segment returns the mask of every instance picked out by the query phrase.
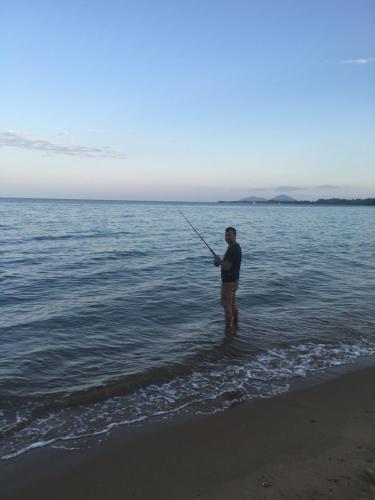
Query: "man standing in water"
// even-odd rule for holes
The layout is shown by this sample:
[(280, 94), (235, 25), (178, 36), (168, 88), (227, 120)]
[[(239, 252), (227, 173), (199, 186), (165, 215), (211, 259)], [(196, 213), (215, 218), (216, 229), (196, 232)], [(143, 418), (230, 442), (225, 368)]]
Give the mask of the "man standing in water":
[(221, 290), (221, 304), (223, 305), (225, 314), (225, 322), (227, 327), (238, 325), (238, 311), (235, 300), (236, 296), (235, 296), (239, 283), (239, 275), (242, 255), (240, 246), (236, 240), (236, 229), (232, 227), (227, 227), (225, 231), (225, 239), (228, 244), (228, 248), (222, 260), (219, 256), (215, 256), (214, 261), (214, 265), (221, 268), (221, 277), (222, 281)]

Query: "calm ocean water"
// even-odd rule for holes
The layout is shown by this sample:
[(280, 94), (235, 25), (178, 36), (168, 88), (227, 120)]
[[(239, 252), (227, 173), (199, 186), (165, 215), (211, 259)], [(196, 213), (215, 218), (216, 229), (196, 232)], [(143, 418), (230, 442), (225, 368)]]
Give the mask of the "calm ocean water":
[[(6, 459), (36, 447), (47, 445), (72, 449), (85, 446), (86, 439), (96, 436), (100, 439), (117, 426), (172, 417), (176, 414), (210, 413), (222, 410), (239, 400), (271, 396), (286, 391), (292, 377), (303, 377), (375, 353), (375, 209), (371, 207), (351, 207), (232, 205), (0, 199), (1, 266), (0, 299), (0, 457)], [(238, 299), (240, 310), (240, 331), (231, 339), (224, 336), (223, 315), (219, 301), (220, 273), (211, 263), (210, 254), (176, 209), (181, 209), (218, 253), (225, 253), (224, 228), (230, 224), (236, 226), (243, 253), (243, 261)]]

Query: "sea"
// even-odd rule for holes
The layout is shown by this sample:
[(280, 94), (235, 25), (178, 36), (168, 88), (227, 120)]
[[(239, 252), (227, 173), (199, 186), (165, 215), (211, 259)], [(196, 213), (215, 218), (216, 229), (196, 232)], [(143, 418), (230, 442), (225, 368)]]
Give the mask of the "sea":
[[(293, 380), (324, 374), (340, 365), (347, 366), (375, 354), (375, 207), (354, 206), (305, 206), (283, 205), (15, 199), (0, 199), (0, 460), (9, 460), (43, 446), (73, 450), (98, 445), (119, 427), (143, 426), (166, 419), (219, 412), (243, 401), (273, 397), (289, 390)], [(224, 227), (235, 226), (243, 255), (238, 299), (240, 319), (239, 330), (225, 331), (222, 310), (219, 300), (220, 282), (219, 270), (213, 266), (210, 252), (187, 223), (181, 212), (220, 256), (225, 253)]]

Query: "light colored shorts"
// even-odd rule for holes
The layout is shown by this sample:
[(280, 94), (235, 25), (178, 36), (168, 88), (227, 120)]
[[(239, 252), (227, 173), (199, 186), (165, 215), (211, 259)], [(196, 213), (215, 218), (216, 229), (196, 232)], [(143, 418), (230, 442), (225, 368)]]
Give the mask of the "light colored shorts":
[(230, 306), (235, 303), (235, 298), (236, 289), (237, 291), (239, 285), (239, 281), (234, 281), (236, 282), (223, 282), (221, 286), (221, 303), (224, 307), (229, 306)]

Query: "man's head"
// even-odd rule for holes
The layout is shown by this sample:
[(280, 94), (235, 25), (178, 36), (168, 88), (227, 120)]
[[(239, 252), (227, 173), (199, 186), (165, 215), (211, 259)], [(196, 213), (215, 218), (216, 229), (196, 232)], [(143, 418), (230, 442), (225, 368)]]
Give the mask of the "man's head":
[(229, 246), (230, 245), (236, 243), (236, 229), (233, 227), (227, 227), (225, 230), (225, 239)]

